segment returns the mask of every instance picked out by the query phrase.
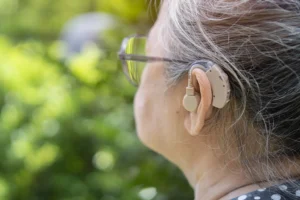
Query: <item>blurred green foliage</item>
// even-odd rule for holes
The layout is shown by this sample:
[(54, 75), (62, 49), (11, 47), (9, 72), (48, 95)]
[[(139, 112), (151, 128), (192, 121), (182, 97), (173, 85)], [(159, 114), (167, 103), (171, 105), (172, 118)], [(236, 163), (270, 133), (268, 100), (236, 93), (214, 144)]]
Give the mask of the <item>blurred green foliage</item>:
[[(135, 32), (145, 32), (151, 25), (147, 4), (142, 0), (115, 0), (111, 1), (97, 0), (88, 1), (76, 0), (62, 0), (58, 1), (42, 0), (0, 0), (0, 154), (1, 158), (0, 169), (0, 199), (25, 200), (53, 200), (57, 199), (70, 200), (184, 200), (193, 198), (192, 192), (180, 171), (161, 157), (145, 148), (138, 140), (135, 133), (132, 106), (135, 88), (130, 85), (123, 75), (115, 54), (123, 37), (127, 34)], [(80, 14), (94, 11), (111, 13), (118, 19), (119, 25), (105, 34), (106, 51), (90, 46), (68, 62), (62, 63), (59, 51), (64, 44), (58, 40), (61, 29), (68, 20)]]

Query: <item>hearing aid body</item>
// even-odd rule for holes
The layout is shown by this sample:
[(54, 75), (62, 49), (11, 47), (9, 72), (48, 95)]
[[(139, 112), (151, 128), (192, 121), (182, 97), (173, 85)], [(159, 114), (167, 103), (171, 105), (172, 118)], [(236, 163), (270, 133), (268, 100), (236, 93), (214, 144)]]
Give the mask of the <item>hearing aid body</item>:
[(192, 73), (195, 68), (199, 68), (205, 72), (210, 82), (212, 88), (212, 92), (213, 96), (212, 105), (217, 108), (223, 108), (229, 100), (230, 92), (230, 87), (227, 74), (224, 73), (224, 72), (219, 66), (212, 62), (207, 60), (200, 60), (193, 63), (188, 75), (188, 85), (186, 89), (186, 94), (184, 97), (183, 101), (183, 105), (186, 110), (190, 112), (194, 112), (198, 106), (199, 102), (199, 98), (195, 94), (194, 88), (192, 85)]

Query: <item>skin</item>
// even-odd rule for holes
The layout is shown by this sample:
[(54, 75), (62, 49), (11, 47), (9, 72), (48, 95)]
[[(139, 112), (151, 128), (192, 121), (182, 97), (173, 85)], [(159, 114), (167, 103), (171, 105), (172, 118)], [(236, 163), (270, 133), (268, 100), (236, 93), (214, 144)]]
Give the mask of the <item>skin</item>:
[[(164, 72), (165, 63), (156, 62), (148, 64), (143, 73), (141, 83), (135, 97), (135, 101), (134, 105), (136, 124), (139, 139), (147, 146), (165, 157), (179, 167), (184, 173), (195, 192), (195, 200), (225, 200), (234, 198), (260, 188), (257, 184), (252, 184), (238, 164), (238, 159), (226, 160), (226, 155), (220, 149), (217, 142), (217, 137), (218, 133), (211, 129), (205, 129), (207, 120), (211, 117), (212, 109), (212, 97), (211, 86), (206, 75), (202, 70), (198, 69), (193, 70), (192, 76), (193, 84), (196, 90), (196, 94), (200, 100), (196, 112), (191, 113), (185, 110), (182, 105), (182, 101), (188, 81), (187, 76), (175, 86), (171, 88), (167, 87)], [(147, 55), (162, 57), (163, 52), (158, 35), (160, 28), (163, 24), (164, 17), (167, 13), (167, 7), (162, 5), (158, 20), (152, 28), (149, 35), (147, 45)]]

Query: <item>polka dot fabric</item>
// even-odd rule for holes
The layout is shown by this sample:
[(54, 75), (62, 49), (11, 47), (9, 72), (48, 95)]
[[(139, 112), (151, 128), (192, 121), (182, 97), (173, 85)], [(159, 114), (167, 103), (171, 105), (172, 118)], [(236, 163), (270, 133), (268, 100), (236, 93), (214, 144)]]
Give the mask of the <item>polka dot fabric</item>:
[(289, 183), (285, 183), (267, 188), (262, 188), (252, 192), (240, 196), (233, 199), (231, 200), (300, 200), (300, 180), (298, 180), (294, 182), (294, 184)]

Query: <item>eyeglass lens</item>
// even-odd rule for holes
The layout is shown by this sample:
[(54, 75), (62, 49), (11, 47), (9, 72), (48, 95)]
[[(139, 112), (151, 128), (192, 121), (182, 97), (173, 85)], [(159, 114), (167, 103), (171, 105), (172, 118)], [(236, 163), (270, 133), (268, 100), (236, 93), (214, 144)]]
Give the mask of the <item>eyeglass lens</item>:
[[(125, 68), (125, 72), (130, 79), (131, 82), (136, 85), (139, 85), (143, 71), (147, 63), (139, 61), (126, 60), (125, 62), (126, 66), (124, 66)], [(142, 37), (143, 38), (135, 37), (137, 38), (133, 37), (128, 40), (128, 42), (125, 51), (126, 54), (140, 55), (145, 56), (146, 38)]]

